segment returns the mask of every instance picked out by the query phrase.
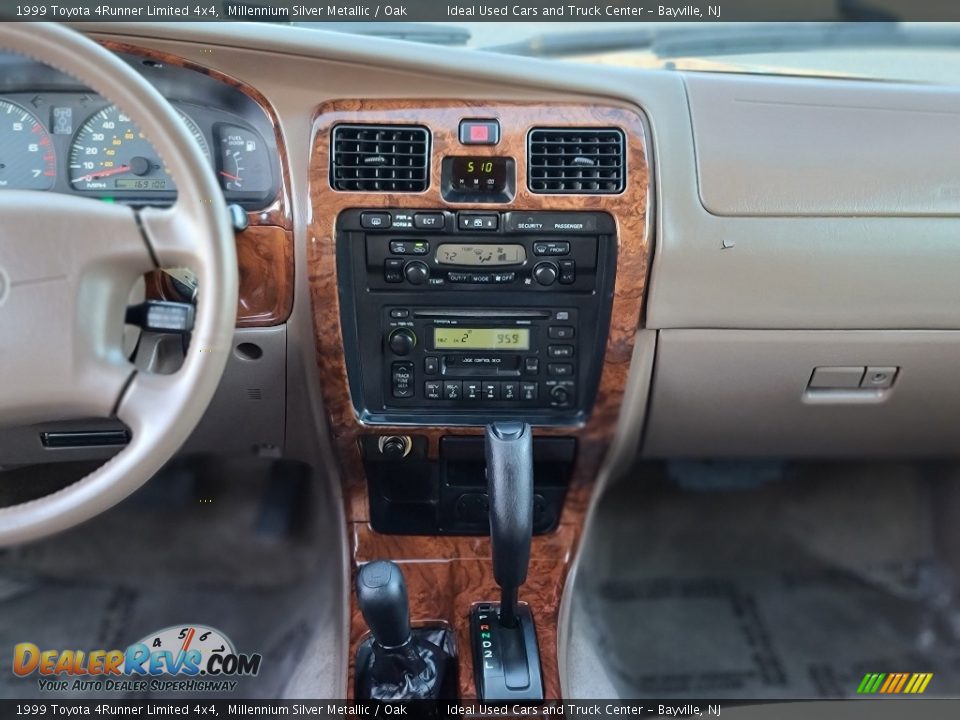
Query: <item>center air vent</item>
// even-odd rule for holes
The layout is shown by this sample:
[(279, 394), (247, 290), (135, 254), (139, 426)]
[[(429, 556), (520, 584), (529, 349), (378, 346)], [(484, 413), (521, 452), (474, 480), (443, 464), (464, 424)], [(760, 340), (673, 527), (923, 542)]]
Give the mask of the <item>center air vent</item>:
[(430, 137), (428, 129), (419, 126), (397, 125), (337, 125), (333, 131), (333, 150), (331, 156), (331, 184), (336, 190), (347, 191), (386, 192), (417, 192), (425, 190), (429, 184), (429, 163)]
[(546, 194), (557, 193), (597, 194), (622, 192), (625, 184), (624, 151), (624, 133), (616, 128), (597, 129), (591, 128), (533, 128), (528, 135), (528, 186), (532, 192)]

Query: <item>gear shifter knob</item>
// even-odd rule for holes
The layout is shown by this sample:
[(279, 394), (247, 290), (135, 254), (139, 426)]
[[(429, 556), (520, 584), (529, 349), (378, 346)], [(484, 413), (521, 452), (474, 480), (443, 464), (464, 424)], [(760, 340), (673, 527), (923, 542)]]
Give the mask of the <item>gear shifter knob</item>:
[(486, 427), (485, 444), (486, 466), (490, 512), (492, 559), (495, 579), (502, 591), (500, 618), (502, 624), (511, 628), (516, 622), (518, 589), (526, 580), (531, 548), (533, 521), (533, 465), (532, 430), (528, 424), (517, 422), (495, 422)]
[(377, 644), (385, 648), (397, 648), (407, 643), (411, 636), (408, 596), (401, 568), (391, 561), (375, 561), (365, 565), (358, 571), (356, 585), (358, 603), (364, 618)]

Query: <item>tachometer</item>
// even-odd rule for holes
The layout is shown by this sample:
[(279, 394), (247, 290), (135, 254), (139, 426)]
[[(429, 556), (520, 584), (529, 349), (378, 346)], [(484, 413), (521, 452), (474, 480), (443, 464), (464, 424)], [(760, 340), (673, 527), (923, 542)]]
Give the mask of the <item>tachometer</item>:
[(51, 139), (41, 123), (32, 113), (8, 101), (0, 100), (0, 189), (17, 189), (48, 190), (54, 185), (56, 174), (56, 158)]
[[(115, 106), (110, 106), (93, 115), (79, 130), (70, 151), (69, 164), (71, 186), (78, 190), (107, 193), (137, 192), (169, 192), (175, 190), (175, 184), (152, 146), (132, 120)], [(180, 110), (176, 110), (196, 140), (207, 161), (211, 160), (210, 151), (202, 132), (193, 120)]]

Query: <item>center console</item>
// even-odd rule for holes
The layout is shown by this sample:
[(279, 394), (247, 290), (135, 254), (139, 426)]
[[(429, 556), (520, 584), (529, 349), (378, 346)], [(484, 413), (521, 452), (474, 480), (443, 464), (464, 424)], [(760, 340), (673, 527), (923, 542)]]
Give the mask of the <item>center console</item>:
[[(522, 100), (348, 99), (322, 102), (313, 123), (307, 260), (320, 386), (342, 484), (352, 563), (358, 575), (368, 562), (378, 571), (351, 607), (352, 689), (361, 696), (381, 694), (397, 659), (383, 633), (369, 596), (392, 586), (380, 560), (395, 560), (402, 569), (409, 595), (409, 619), (386, 628), (410, 628), (408, 676), (421, 678), (424, 698), (441, 685), (440, 676), (420, 671), (442, 665), (429, 642), (444, 650), (437, 633), (450, 632), (457, 698), (559, 697), (557, 627), (564, 582), (581, 532), (593, 485), (617, 427), (642, 312), (651, 247), (646, 123), (638, 109), (601, 100)], [(503, 452), (490, 452), (489, 425), (503, 441), (523, 441), (523, 463), (507, 463)], [(406, 616), (396, 591), (391, 618)], [(531, 431), (517, 434), (511, 428), (528, 424)]]
[(347, 210), (337, 218), (337, 255), (341, 316), (351, 395), (358, 416), (366, 423), (482, 424), (488, 417), (518, 417), (545, 425), (580, 423), (589, 412), (597, 390), (610, 317), (616, 261), (615, 223), (609, 214), (588, 212), (491, 212), (380, 208)]

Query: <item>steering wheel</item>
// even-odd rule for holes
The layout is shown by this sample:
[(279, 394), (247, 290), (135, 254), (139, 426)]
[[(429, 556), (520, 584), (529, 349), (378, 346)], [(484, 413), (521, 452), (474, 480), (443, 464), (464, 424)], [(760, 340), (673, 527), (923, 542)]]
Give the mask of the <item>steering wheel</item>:
[[(177, 200), (171, 207), (141, 209), (52, 192), (3, 190), (0, 198), (0, 427), (57, 419), (112, 416), (121, 419), (133, 433), (129, 444), (108, 462), (79, 481), (44, 497), (0, 509), (0, 546), (24, 542), (67, 529), (111, 507), (146, 482), (172, 457), (199, 421), (220, 381), (232, 343), (238, 292), (238, 269), (233, 231), (218, 182), (187, 128), (161, 94), (121, 59), (75, 31), (54, 24), (0, 23), (0, 49), (16, 52), (65, 72), (117, 105), (137, 123), (157, 151), (177, 184)], [(141, 373), (123, 356), (122, 339), (126, 304), (136, 278), (159, 267), (189, 267), (197, 274), (200, 290), (191, 341), (182, 367), (171, 376)]]

